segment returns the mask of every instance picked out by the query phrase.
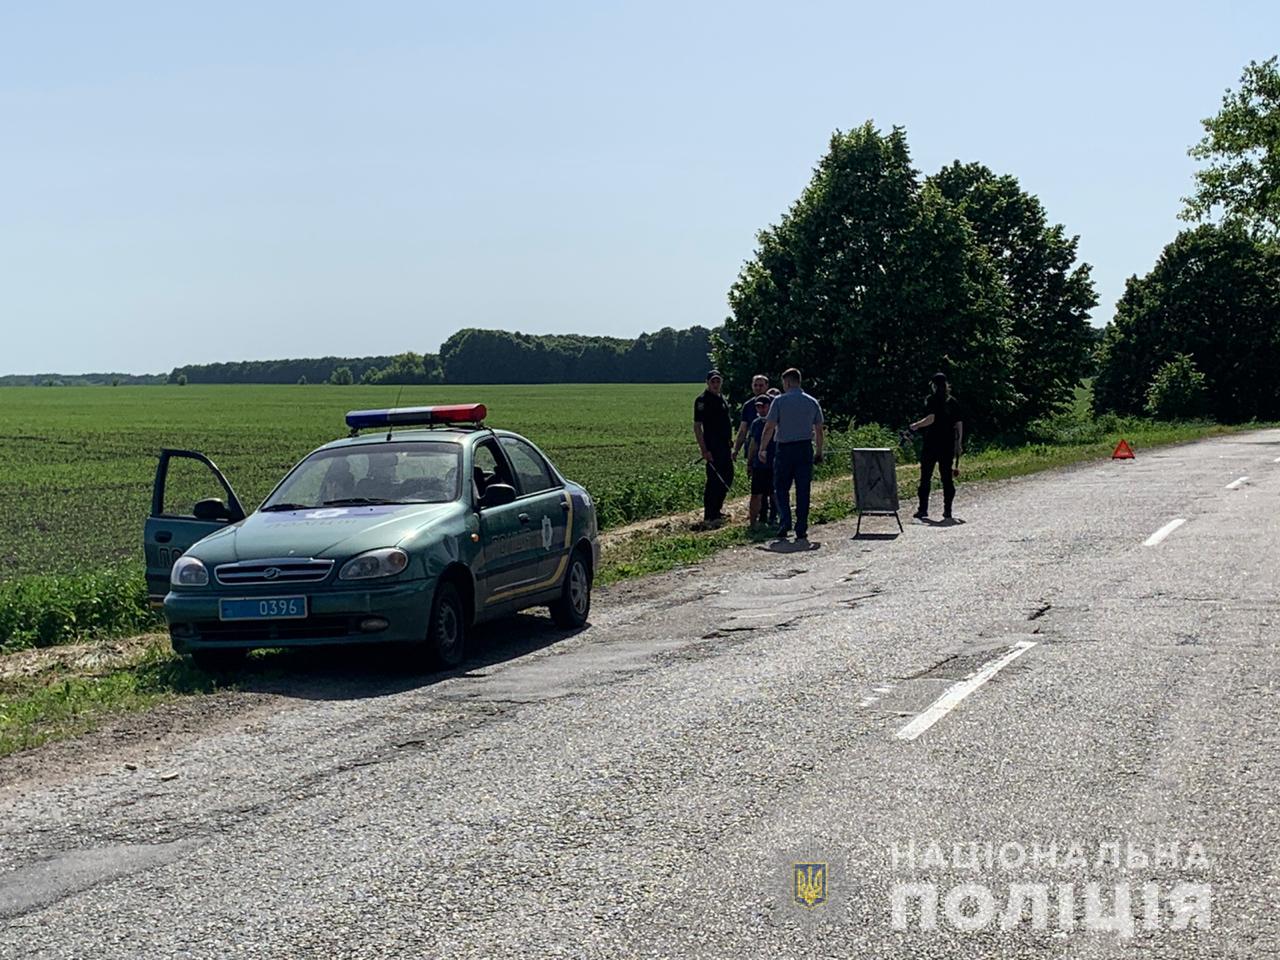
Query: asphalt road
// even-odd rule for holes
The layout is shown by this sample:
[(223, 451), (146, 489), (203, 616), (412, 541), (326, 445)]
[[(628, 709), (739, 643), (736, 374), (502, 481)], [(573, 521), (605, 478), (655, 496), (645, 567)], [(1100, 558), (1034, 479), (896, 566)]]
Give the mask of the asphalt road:
[[(109, 750), (69, 778), (6, 785), (0, 804), (0, 956), (9, 957), (1018, 957), (1280, 957), (1280, 760), (1277, 751), (1280, 430), (1206, 442), (960, 492), (955, 526), (910, 525), (900, 538), (853, 540), (851, 523), (816, 528), (810, 552), (732, 551), (701, 567), (600, 592), (591, 628), (569, 637), (528, 616), (486, 631), (486, 648), (466, 674), (411, 682), (389, 670), (302, 659), (287, 697), (191, 736), (143, 750), (133, 770)], [(826, 863), (821, 902), (798, 902), (795, 864)], [(1145, 541), (1176, 518), (1185, 521), (1156, 544)], [(919, 909), (931, 895), (939, 902), (934, 924)], [(868, 520), (863, 530), (897, 531), (891, 520)], [(895, 924), (894, 898), (909, 907)]]

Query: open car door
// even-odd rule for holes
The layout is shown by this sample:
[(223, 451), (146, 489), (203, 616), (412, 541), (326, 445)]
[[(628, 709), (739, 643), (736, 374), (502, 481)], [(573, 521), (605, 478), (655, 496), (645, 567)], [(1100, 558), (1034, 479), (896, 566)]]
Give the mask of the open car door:
[(169, 589), (169, 575), (175, 560), (200, 539), (244, 518), (246, 513), (239, 499), (223, 474), (209, 458), (195, 451), (162, 449), (153, 485), (151, 509), (144, 527), (144, 550), (148, 593), (153, 604), (159, 604)]

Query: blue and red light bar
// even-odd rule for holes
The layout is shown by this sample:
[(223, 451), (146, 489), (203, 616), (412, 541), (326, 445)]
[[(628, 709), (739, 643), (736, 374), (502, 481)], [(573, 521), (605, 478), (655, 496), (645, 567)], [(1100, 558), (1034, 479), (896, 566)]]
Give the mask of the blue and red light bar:
[(353, 411), (348, 412), (345, 419), (348, 426), (353, 430), (372, 428), (388, 428), (398, 426), (423, 426), (443, 424), (478, 424), (484, 420), (487, 410), (484, 404), (461, 404), (453, 405), (430, 406)]

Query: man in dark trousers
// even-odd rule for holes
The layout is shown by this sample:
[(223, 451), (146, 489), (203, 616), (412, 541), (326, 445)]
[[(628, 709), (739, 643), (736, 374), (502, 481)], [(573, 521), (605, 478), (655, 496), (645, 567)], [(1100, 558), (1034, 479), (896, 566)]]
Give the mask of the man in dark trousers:
[(706, 480), (704, 488), (704, 521), (707, 526), (719, 526), (726, 518), (721, 510), (734, 478), (734, 459), (731, 451), (733, 438), (733, 416), (729, 406), (722, 394), (723, 379), (718, 370), (711, 370), (706, 377), (706, 389), (694, 402), (693, 430), (702, 457), (706, 464)]
[(774, 484), (780, 519), (779, 540), (786, 539), (791, 527), (790, 490), (793, 483), (796, 489), (795, 529), (797, 542), (806, 542), (813, 465), (822, 461), (824, 438), (824, 418), (818, 401), (802, 390), (800, 370), (790, 367), (782, 376), (784, 392), (773, 400), (769, 408), (761, 442), (760, 458), (764, 456), (772, 440), (777, 440), (774, 456)]
[(945, 374), (938, 372), (931, 379), (931, 393), (926, 403), (926, 416), (909, 426), (912, 431), (925, 430), (921, 458), (921, 476), (918, 490), (919, 506), (914, 518), (928, 519), (928, 504), (933, 468), (938, 467), (944, 495), (944, 519), (951, 519), (955, 491), (954, 478), (958, 475), (963, 436), (962, 413), (958, 402), (951, 396), (949, 383)]

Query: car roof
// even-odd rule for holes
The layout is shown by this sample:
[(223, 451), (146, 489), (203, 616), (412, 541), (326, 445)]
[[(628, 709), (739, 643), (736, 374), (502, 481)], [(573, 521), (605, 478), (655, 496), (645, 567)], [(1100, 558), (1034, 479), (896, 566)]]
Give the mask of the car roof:
[(419, 442), (424, 441), (449, 442), (464, 445), (474, 438), (495, 435), (499, 437), (509, 436), (521, 439), (525, 438), (511, 431), (487, 428), (436, 427), (427, 429), (407, 429), (393, 430), (388, 441), (387, 434), (372, 429), (362, 435), (338, 439), (316, 448), (320, 450), (332, 449), (350, 446), (394, 444), (398, 442)]

